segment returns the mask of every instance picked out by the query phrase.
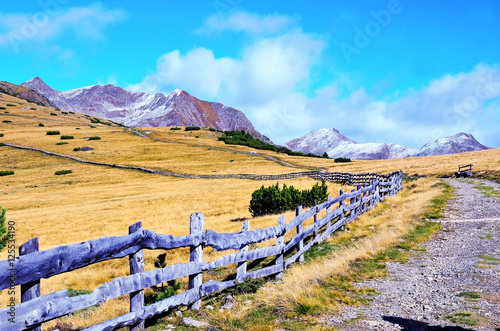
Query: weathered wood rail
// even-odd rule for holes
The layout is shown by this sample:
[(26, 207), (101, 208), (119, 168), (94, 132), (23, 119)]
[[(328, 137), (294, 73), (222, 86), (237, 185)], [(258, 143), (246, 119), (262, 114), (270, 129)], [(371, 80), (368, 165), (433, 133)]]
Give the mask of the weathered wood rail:
[[(389, 196), (395, 195), (402, 187), (402, 170), (388, 175), (364, 174), (358, 176), (334, 174), (311, 174), (319, 179), (364, 182), (348, 193), (341, 190), (339, 196), (332, 198), (305, 211), (297, 207), (296, 217), (286, 224), (284, 215), (279, 218), (276, 226), (251, 230), (249, 221), (244, 223), (240, 232), (232, 233), (219, 233), (213, 230), (204, 230), (204, 217), (202, 213), (191, 214), (189, 235), (181, 236), (163, 235), (142, 228), (142, 222), (133, 224), (129, 229), (129, 234), (118, 237), (105, 237), (76, 244), (55, 247), (44, 251), (38, 251), (38, 237), (20, 246), (20, 255), (13, 260), (0, 261), (0, 290), (20, 287), (22, 302), (15, 306), (14, 322), (10, 322), (12, 307), (0, 310), (0, 329), (7, 331), (32, 330), (46, 322), (71, 313), (125, 295), (130, 295), (130, 312), (84, 330), (112, 330), (122, 327), (129, 327), (132, 331), (140, 328), (145, 320), (182, 305), (197, 309), (201, 308), (201, 300), (204, 296), (233, 286), (249, 278), (259, 278), (268, 276), (281, 277), (283, 271), (293, 263), (304, 259), (304, 253), (314, 245), (320, 243), (336, 231)], [(121, 258), (129, 256), (131, 275), (120, 277), (102, 285), (89, 294), (69, 297), (67, 289), (40, 296), (40, 280), (107, 260)], [(190, 247), (190, 262), (144, 271), (143, 249), (158, 249), (169, 250), (183, 247)], [(144, 289), (184, 277), (189, 277), (188, 289), (179, 294), (148, 306), (144, 306)], [(237, 264), (234, 280), (202, 282), (204, 273), (212, 269)], [(204, 247), (211, 247), (217, 251), (238, 250), (210, 262), (204, 261)], [(262, 260), (269, 257), (275, 257), (271, 262), (259, 269), (247, 271), (247, 261)], [(249, 250), (249, 245), (271, 239), (276, 239), (276, 245)], [(285, 233), (296, 231), (292, 238), (285, 242)], [(312, 224), (304, 228), (305, 221), (313, 218)], [(318, 218), (319, 213), (324, 210), (325, 217)], [(286, 174), (292, 178), (298, 174)]]

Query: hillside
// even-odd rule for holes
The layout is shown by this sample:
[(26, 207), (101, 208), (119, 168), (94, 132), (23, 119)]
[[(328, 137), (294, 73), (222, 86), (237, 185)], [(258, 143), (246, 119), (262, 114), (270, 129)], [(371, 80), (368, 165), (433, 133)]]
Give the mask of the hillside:
[(54, 107), (53, 105), (46, 97), (39, 93), (29, 88), (13, 84), (6, 82), (0, 81), (0, 93), (2, 93), (14, 97), (25, 100), (29, 102), (34, 103), (40, 106)]

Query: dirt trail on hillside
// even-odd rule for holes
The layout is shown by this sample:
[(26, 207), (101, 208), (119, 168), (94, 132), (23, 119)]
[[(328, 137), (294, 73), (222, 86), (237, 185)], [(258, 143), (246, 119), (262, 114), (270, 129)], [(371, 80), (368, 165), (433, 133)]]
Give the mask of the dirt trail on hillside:
[(481, 190), (476, 188), (479, 182), (500, 192), (500, 185), (486, 180), (472, 180), (476, 182), (452, 179), (444, 179), (455, 188), (456, 198), (448, 204), (444, 218), (439, 221), (443, 228), (420, 247), (426, 250), (418, 253), (405, 264), (394, 262), (387, 263), (389, 277), (373, 280), (357, 285), (374, 288), (379, 292), (368, 306), (341, 306), (339, 315), (325, 316), (320, 319), (323, 324), (341, 330), (500, 330), (500, 197), (489, 197), (484, 194), (491, 189)]

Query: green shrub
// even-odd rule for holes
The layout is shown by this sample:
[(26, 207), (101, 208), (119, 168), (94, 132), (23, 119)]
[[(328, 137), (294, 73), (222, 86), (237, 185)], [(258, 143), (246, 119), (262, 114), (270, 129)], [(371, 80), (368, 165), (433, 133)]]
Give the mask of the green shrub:
[(46, 135), (60, 135), (60, 131), (48, 131), (47, 130)]
[(216, 129), (211, 127), (210, 126), (209, 131), (215, 132), (216, 130)]
[[(158, 302), (173, 296), (177, 294), (182, 287), (182, 283), (179, 281), (173, 280), (168, 282), (164, 287), (163, 283), (159, 286), (153, 286), (152, 288), (153, 292), (146, 293), (145, 298), (145, 304), (148, 305)], [(157, 268), (164, 268), (167, 266), (166, 257), (166, 252), (158, 255), (154, 262), (154, 266)]]
[(67, 142), (60, 142), (56, 143), (56, 145), (65, 145), (70, 143)]
[(334, 161), (334, 162), (339, 163), (353, 162), (352, 161), (350, 158), (346, 158), (340, 157), (339, 158), (335, 158)]
[(16, 107), (16, 105), (14, 104), (5, 104), (7, 105), (5, 106)]
[(200, 130), (201, 128), (197, 126), (187, 126), (186, 128), (185, 126), (185, 131), (193, 131)]
[(60, 175), (71, 174), (72, 172), (72, 170), (59, 170), (55, 172), (55, 175)]
[(324, 158), (329, 158), (328, 154), (326, 153), (328, 152), (323, 152), (325, 153), (321, 156)]
[(88, 138), (89, 142), (91, 140), (101, 140), (101, 137), (97, 136), (92, 136)]
[(58, 108), (53, 109), (56, 111), (60, 111), (60, 109)]
[(64, 135), (59, 138), (62, 140), (67, 140), (74, 139), (74, 136), (70, 135)]
[(0, 110), (6, 110), (6, 107), (0, 106)]
[(30, 108), (30, 110), (36, 110), (36, 108)]
[(278, 153), (284, 153), (293, 156), (295, 156), (322, 157), (317, 155), (310, 153), (306, 155), (302, 153), (293, 151), (285, 147), (268, 144), (252, 136), (251, 134), (247, 133), (243, 130), (239, 131), (224, 131), (224, 135), (218, 138), (219, 141), (224, 141), (225, 144), (237, 145), (241, 145), (246, 146), (257, 149), (274, 151)]
[(174, 128), (171, 128), (169, 129), (174, 131), (177, 130), (181, 130), (181, 128), (177, 127), (172, 127)]
[(323, 180), (321, 186), (317, 183), (309, 190), (304, 190), (300, 191), (292, 186), (288, 187), (285, 183), (282, 189), (279, 188), (279, 184), (274, 185), (267, 188), (263, 186), (252, 193), (252, 198), (250, 202), (249, 210), (253, 217), (270, 214), (275, 214), (294, 209), (299, 206), (308, 207), (313, 207), (315, 199), (319, 203), (326, 201), (328, 194), (327, 192), (328, 188)]
[(75, 114), (75, 112), (71, 111), (68, 112), (71, 114)]
[(14, 175), (14, 171), (0, 171), (0, 176), (3, 176)]
[(195, 138), (199, 138), (199, 136), (195, 136)]
[(0, 207), (0, 253), (6, 245), (8, 240), (10, 239), (10, 234), (8, 230), (7, 232), (6, 215), (6, 210)]
[(10, 120), (4, 120), (1, 122), (6, 123), (12, 123), (12, 121)]
[(38, 126), (40, 127), (44, 127), (44, 124), (43, 123), (39, 123)]
[(51, 116), (57, 116), (57, 114), (55, 113), (50, 113)]
[(4, 137), (4, 134), (2, 133), (0, 133), (0, 137)]

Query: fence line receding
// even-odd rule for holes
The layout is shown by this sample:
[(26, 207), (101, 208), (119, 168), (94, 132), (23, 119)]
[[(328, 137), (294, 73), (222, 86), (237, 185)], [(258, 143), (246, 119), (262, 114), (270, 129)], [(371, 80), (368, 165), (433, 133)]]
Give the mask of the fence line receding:
[[(190, 223), (190, 234), (183, 236), (162, 235), (143, 228), (141, 222), (131, 225), (128, 235), (117, 237), (105, 237), (76, 244), (61, 246), (39, 252), (37, 237), (20, 246), (20, 255), (13, 261), (0, 261), (0, 291), (21, 285), (22, 302), (15, 306), (14, 322), (10, 322), (12, 307), (0, 309), (1, 330), (12, 331), (40, 329), (43, 323), (85, 308), (125, 295), (130, 294), (130, 312), (112, 319), (90, 327), (84, 330), (112, 330), (122, 327), (129, 327), (132, 331), (142, 327), (145, 320), (166, 312), (180, 305), (188, 306), (192, 309), (200, 309), (202, 298), (212, 293), (232, 287), (249, 278), (259, 278), (269, 276), (280, 278), (284, 270), (296, 261), (303, 261), (305, 252), (328, 237), (335, 231), (343, 227), (387, 197), (395, 195), (402, 187), (402, 170), (387, 175), (371, 174), (347, 174), (310, 172), (310, 177), (358, 185), (350, 192), (340, 191), (339, 195), (304, 211), (299, 206), (295, 218), (286, 224), (284, 216), (279, 218), (276, 226), (251, 230), (249, 221), (242, 224), (242, 231), (234, 233), (219, 233), (213, 230), (204, 230), (204, 214), (192, 213)], [(121, 258), (129, 256), (131, 275), (117, 278), (101, 286), (89, 294), (70, 297), (67, 289), (40, 296), (40, 280), (107, 260)], [(153, 250), (157, 249), (168, 250), (183, 247), (190, 247), (190, 262), (173, 265), (144, 272), (143, 249)], [(188, 290), (148, 306), (144, 306), (144, 289), (184, 277), (189, 277)], [(233, 280), (203, 282), (203, 276), (207, 271), (232, 264), (238, 265)], [(205, 262), (203, 254), (205, 246), (219, 251), (234, 250), (238, 251), (209, 262)], [(273, 256), (272, 262), (257, 269), (247, 270), (247, 261), (262, 260)], [(250, 250), (249, 245), (264, 241), (276, 238), (276, 245)], [(286, 243), (285, 234), (291, 231), (295, 233)], [(312, 218), (312, 224), (304, 228), (305, 221)], [(324, 210), (325, 217), (319, 218), (319, 212)], [(295, 179), (297, 174), (286, 174)]]

